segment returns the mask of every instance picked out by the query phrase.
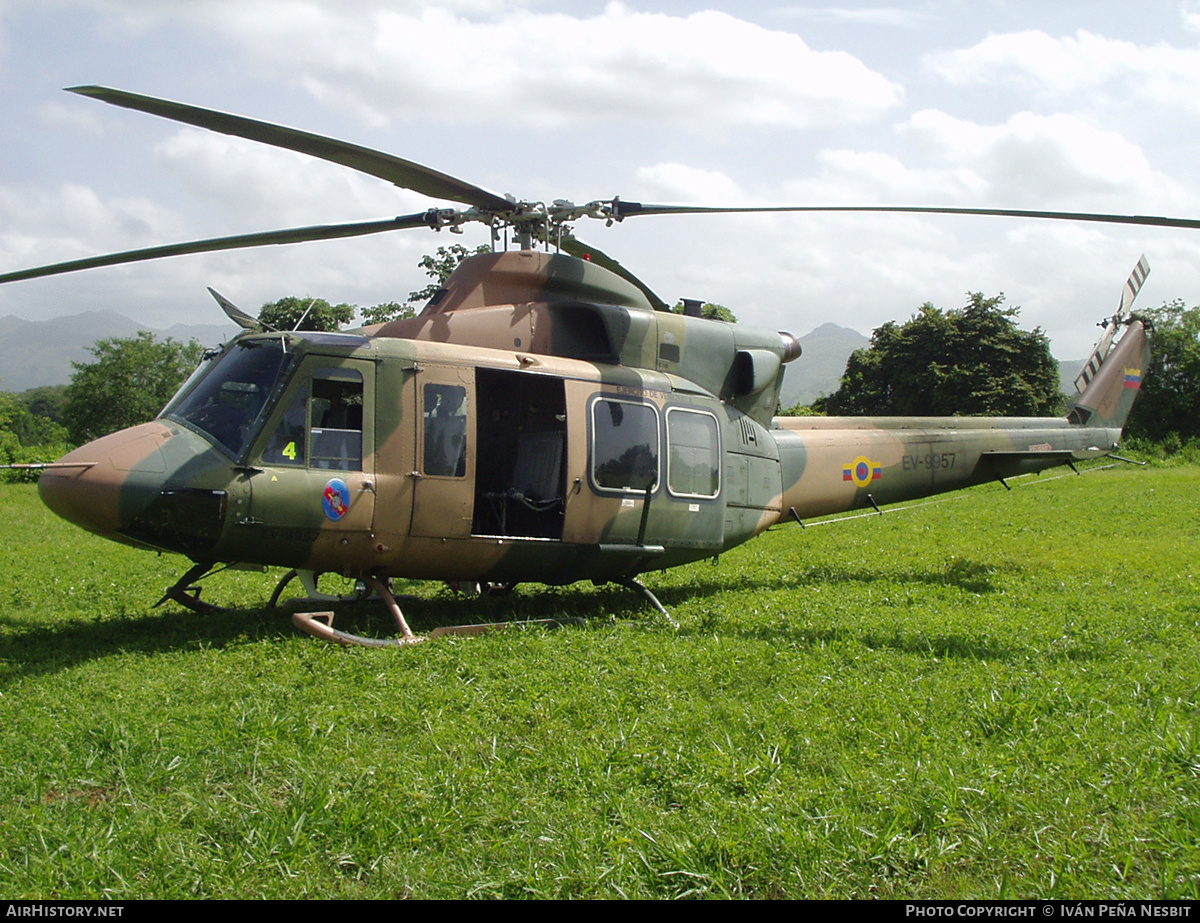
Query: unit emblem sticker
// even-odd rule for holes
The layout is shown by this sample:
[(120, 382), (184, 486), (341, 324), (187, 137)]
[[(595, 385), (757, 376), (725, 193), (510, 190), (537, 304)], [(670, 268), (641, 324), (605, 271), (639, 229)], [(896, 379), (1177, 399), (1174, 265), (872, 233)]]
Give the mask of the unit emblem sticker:
[(843, 466), (842, 475), (844, 481), (851, 481), (858, 487), (866, 487), (874, 480), (879, 480), (882, 476), (881, 465), (872, 461), (864, 456), (859, 456), (850, 464)]
[(322, 501), (324, 513), (329, 520), (336, 522), (341, 520), (349, 510), (350, 498), (350, 492), (345, 482), (337, 478), (329, 480), (324, 489)]

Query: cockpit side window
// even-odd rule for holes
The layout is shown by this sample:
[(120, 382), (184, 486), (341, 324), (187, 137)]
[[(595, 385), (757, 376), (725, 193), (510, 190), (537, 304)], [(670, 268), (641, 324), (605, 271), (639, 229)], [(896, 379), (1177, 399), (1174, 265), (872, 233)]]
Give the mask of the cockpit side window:
[(305, 466), (307, 457), (307, 429), (308, 383), (303, 381), (289, 402), (283, 417), (279, 422), (262, 454), (263, 462), (274, 465)]
[(361, 373), (353, 369), (319, 368), (298, 382), (262, 453), (262, 462), (272, 465), (342, 470), (361, 470), (363, 434), (363, 385)]
[(320, 369), (312, 381), (310, 445), (310, 467), (346, 470), (362, 470), (363, 408), (363, 387), (361, 375), (353, 370)]

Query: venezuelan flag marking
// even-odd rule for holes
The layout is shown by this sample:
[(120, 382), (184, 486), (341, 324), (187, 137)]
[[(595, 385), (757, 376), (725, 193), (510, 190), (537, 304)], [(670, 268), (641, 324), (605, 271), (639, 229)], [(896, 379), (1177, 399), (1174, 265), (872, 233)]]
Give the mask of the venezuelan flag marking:
[(1141, 370), (1137, 368), (1126, 368), (1124, 374), (1124, 388), (1140, 389), (1141, 374)]

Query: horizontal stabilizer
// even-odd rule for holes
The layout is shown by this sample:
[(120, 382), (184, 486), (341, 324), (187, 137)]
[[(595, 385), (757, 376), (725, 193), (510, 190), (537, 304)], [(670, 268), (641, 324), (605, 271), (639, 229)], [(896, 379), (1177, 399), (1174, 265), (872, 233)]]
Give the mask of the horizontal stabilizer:
[[(1032, 449), (1017, 451), (1008, 450), (986, 451), (980, 455), (980, 469), (994, 478), (1005, 478), (1039, 472), (1048, 468), (1072, 462), (1083, 454), (1067, 449)], [(1096, 454), (1102, 454), (1097, 449)]]

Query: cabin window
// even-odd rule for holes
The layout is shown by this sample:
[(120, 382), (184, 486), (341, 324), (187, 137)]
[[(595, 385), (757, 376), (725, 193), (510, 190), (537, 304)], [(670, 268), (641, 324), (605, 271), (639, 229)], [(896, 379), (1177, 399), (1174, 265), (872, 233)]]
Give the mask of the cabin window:
[(659, 433), (657, 412), (652, 405), (613, 399), (599, 399), (592, 404), (592, 475), (594, 484), (598, 489), (642, 492), (657, 486), (659, 463)]
[(467, 394), (464, 386), (431, 383), (424, 386), (424, 474), (433, 476), (464, 477), (466, 473)]
[(671, 407), (667, 412), (668, 470), (668, 487), (672, 495), (713, 499), (719, 494), (721, 462), (717, 420), (711, 413)]
[(319, 368), (305, 381), (291, 398), (262, 455), (262, 460), (267, 464), (337, 470), (362, 470), (363, 414), (363, 385), (361, 373), (351, 369)]

